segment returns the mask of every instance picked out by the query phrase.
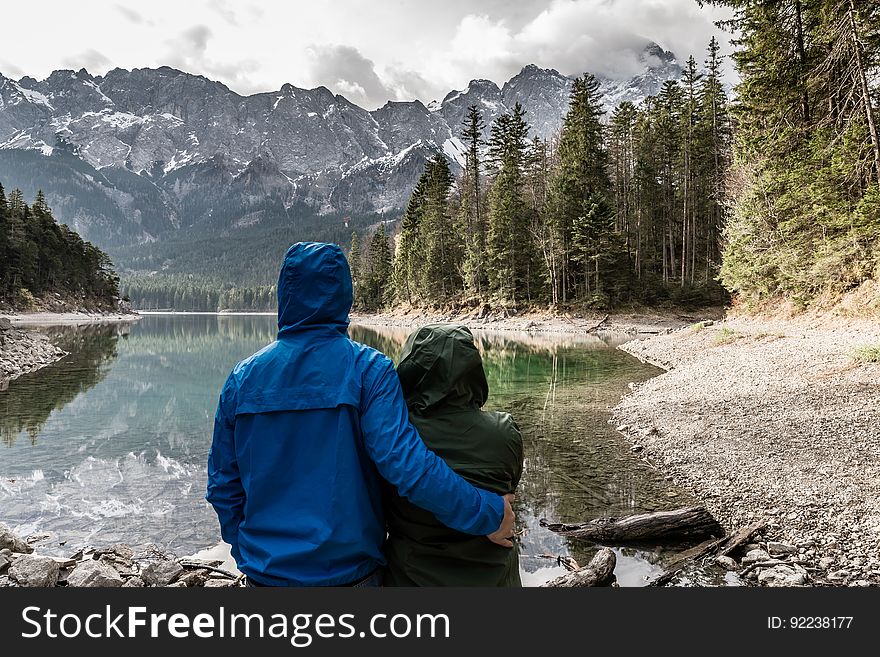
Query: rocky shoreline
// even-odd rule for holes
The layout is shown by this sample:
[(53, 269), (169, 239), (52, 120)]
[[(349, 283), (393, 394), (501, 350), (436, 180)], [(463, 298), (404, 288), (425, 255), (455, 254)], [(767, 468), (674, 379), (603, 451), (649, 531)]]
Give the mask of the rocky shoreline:
[(0, 389), (5, 389), (9, 382), (18, 377), (38, 370), (54, 363), (68, 355), (66, 351), (52, 344), (48, 337), (37, 331), (28, 330), (32, 327), (63, 326), (76, 326), (113, 323), (132, 322), (139, 320), (141, 316), (130, 312), (74, 312), (56, 313), (43, 312), (39, 313), (0, 314)]
[(50, 342), (47, 337), (38, 333), (15, 328), (8, 318), (0, 317), (0, 389), (6, 386), (10, 380), (37, 370), (53, 363), (67, 355), (67, 353)]
[(222, 568), (223, 561), (178, 557), (153, 545), (137, 551), (124, 544), (115, 544), (105, 548), (81, 550), (69, 558), (35, 555), (32, 545), (14, 534), (4, 525), (0, 523), (0, 587), (192, 587), (236, 587), (244, 585), (243, 576)]
[(718, 322), (703, 322), (666, 334), (624, 344), (621, 349), (668, 372), (634, 387), (613, 411), (613, 423), (632, 444), (631, 448), (681, 486), (693, 492), (729, 531), (762, 521), (767, 525), (744, 559), (721, 564), (760, 584), (855, 586), (880, 586), (880, 363), (860, 361), (858, 349), (880, 345), (880, 325), (868, 320), (804, 317), (793, 320), (733, 318)]
[(526, 332), (531, 333), (580, 334), (604, 332), (612, 332), (634, 334), (657, 334), (675, 330), (701, 320), (710, 320), (722, 317), (723, 308), (711, 308), (692, 312), (678, 311), (656, 311), (601, 313), (554, 313), (547, 311), (513, 312), (501, 307), (494, 308), (486, 303), (476, 308), (446, 311), (431, 311), (419, 308), (400, 308), (376, 314), (351, 313), (351, 323), (367, 326), (385, 326), (413, 328), (429, 323), (457, 323), (476, 330)]

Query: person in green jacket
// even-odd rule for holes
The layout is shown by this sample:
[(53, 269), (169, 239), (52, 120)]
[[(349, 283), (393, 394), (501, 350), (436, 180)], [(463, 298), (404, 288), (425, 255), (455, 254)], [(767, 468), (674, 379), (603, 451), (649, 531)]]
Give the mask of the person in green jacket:
[[(455, 325), (433, 324), (422, 327), (410, 335), (404, 344), (397, 370), (412, 423), (429, 449), (438, 455), (458, 474), (473, 485), (502, 495), (514, 493), (521, 476), (523, 465), (522, 436), (510, 413), (481, 411), (488, 397), (488, 385), (481, 357), (469, 328)], [(389, 489), (386, 495), (386, 519), (388, 530), (385, 552), (388, 563), (385, 580), (385, 586), (521, 586), (517, 549), (503, 548), (482, 537), (475, 537), (447, 528), (430, 513), (413, 505)]]

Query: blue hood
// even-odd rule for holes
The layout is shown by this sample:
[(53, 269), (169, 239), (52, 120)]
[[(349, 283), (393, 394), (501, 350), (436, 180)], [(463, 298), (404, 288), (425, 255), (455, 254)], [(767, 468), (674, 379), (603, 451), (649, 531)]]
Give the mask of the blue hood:
[(326, 243), (298, 242), (290, 247), (286, 253), (278, 281), (278, 327), (280, 336), (304, 329), (320, 327), (336, 329), (345, 335), (349, 324), (348, 316), (352, 305), (352, 279), (347, 259), (338, 245)]

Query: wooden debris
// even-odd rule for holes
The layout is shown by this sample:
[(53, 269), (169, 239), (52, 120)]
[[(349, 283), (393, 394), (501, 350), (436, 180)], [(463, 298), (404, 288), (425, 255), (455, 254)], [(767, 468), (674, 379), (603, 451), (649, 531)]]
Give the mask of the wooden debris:
[(611, 584), (614, 579), (614, 569), (616, 565), (616, 556), (610, 548), (601, 548), (588, 565), (575, 571), (552, 580), (542, 585), (543, 587), (558, 588), (607, 586)]
[(557, 533), (567, 537), (583, 539), (603, 543), (612, 542), (616, 544), (631, 542), (703, 537), (708, 536), (722, 536), (724, 532), (720, 525), (704, 507), (692, 507), (677, 510), (633, 515), (620, 518), (608, 517), (577, 524), (547, 523), (542, 520), (542, 525)]
[(649, 585), (658, 587), (663, 586), (670, 582), (687, 564), (706, 557), (727, 556), (749, 541), (753, 535), (757, 533), (766, 526), (766, 521), (760, 520), (718, 540), (705, 542), (678, 555), (666, 568), (666, 572), (651, 581)]

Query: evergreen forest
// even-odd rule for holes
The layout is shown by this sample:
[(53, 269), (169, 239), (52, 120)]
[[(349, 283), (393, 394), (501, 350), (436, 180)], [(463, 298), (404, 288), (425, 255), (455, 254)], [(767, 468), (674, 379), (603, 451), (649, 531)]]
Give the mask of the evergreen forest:
[(27, 204), (20, 189), (13, 189), (8, 196), (0, 183), (0, 306), (29, 309), (37, 299), (46, 299), (53, 295), (76, 308), (114, 309), (117, 304), (119, 279), (114, 270), (109, 256), (66, 226), (56, 222), (42, 192), (38, 191), (31, 206)]

